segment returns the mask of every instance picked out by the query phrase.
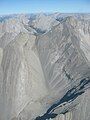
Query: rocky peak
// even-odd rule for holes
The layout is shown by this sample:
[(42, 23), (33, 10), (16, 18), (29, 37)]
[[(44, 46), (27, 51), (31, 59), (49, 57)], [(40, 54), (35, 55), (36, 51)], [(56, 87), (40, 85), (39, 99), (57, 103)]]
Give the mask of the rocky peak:
[(13, 15), (6, 17), (5, 16), (0, 18), (1, 22), (0, 23), (0, 120), (52, 120), (50, 119), (57, 120), (57, 119), (64, 120), (90, 120), (90, 60), (90, 14), (60, 14), (62, 13), (46, 14), (29, 14)]

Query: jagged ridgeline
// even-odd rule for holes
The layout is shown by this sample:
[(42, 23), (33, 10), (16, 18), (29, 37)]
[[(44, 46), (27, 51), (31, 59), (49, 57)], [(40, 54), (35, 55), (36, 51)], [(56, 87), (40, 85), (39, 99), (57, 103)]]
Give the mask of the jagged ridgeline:
[(51, 13), (53, 14), (45, 13), (38, 14), (16, 14), (12, 15), (0, 16), (0, 120), (51, 120), (49, 119), (58, 120), (90, 120), (90, 14), (71, 14)]

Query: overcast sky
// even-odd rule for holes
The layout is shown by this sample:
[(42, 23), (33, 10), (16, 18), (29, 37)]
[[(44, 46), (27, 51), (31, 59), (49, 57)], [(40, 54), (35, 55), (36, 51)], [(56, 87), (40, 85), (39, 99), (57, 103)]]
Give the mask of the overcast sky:
[(0, 0), (0, 14), (6, 14), (21, 13), (31, 13), (46, 12), (54, 12), (69, 13), (73, 13), (71, 12), (75, 13), (79, 12), (80, 14), (81, 12), (86, 13), (84, 12), (90, 13), (90, 0)]

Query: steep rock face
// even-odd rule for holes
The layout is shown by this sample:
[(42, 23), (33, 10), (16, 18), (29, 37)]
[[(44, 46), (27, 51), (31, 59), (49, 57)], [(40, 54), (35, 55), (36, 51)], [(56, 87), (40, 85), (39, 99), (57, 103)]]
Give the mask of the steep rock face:
[[(49, 14), (51, 15), (39, 14), (34, 17), (36, 18), (31, 18), (26, 15), (17, 15), (8, 19), (5, 19), (5, 21), (0, 22), (0, 82), (0, 120), (44, 120), (52, 118), (54, 120), (90, 120), (90, 90), (88, 89), (90, 85), (90, 41), (89, 43), (90, 37), (90, 22), (89, 17), (83, 17), (87, 15), (75, 15), (73, 14), (67, 15), (56, 13), (58, 14)], [(39, 35), (37, 29), (41, 30), (41, 31)]]
[(24, 27), (23, 23), (24, 24), (23, 19), (22, 18), (22, 22), (20, 18), (8, 18), (10, 19), (6, 19), (6, 20), (1, 22), (0, 25), (0, 47), (4, 47), (3, 48), (10, 42), (15, 39), (16, 36), (21, 32), (28, 32)]
[[(44, 73), (48, 88), (50, 92), (50, 94), (47, 101), (49, 106), (53, 103), (59, 99), (61, 99), (64, 94), (71, 88), (73, 88), (75, 84), (79, 84), (77, 83), (84, 78), (90, 77), (90, 73), (89, 54), (89, 47), (90, 47), (88, 43), (90, 38), (89, 28), (87, 28), (86, 26), (90, 27), (89, 26), (89, 23), (84, 23), (82, 22), (78, 23), (78, 21), (71, 17), (67, 18), (64, 21), (54, 28), (49, 32), (45, 34), (38, 38), (38, 39), (36, 42), (37, 47), (40, 58), (40, 59)], [(68, 111), (72, 111), (73, 107), (77, 104), (78, 104), (75, 111), (74, 109), (72, 115), (72, 118), (69, 119), (76, 120), (85, 119), (89, 120), (89, 114), (87, 118), (88, 111), (90, 108), (90, 106), (87, 106), (87, 103), (88, 103), (90, 98), (89, 95), (89, 91), (86, 91), (83, 95), (77, 98), (73, 103), (74, 104), (66, 102), (64, 106), (66, 106), (66, 108), (64, 107), (63, 109), (63, 107), (58, 110), (56, 110), (56, 113), (59, 113), (68, 110)], [(83, 23), (84, 25), (79, 26), (79, 31), (78, 28), (78, 24), (82, 24)], [(82, 112), (83, 110), (84, 114), (80, 113), (81, 110)], [(87, 111), (86, 115), (85, 112), (85, 111)], [(86, 110), (84, 109), (85, 107), (86, 109)], [(79, 114), (79, 115), (77, 114), (78, 112)], [(87, 31), (86, 33), (84, 32)], [(87, 99), (87, 102), (85, 102), (86, 101)], [(83, 109), (82, 107), (83, 105)]]
[[(24, 33), (20, 33), (16, 38), (15, 41), (13, 41), (9, 44), (7, 46), (4, 50), (3, 53), (3, 57), (1, 67), (2, 65), (3, 77), (3, 106), (4, 110), (3, 112), (5, 113), (3, 117), (5, 117), (2, 119), (9, 120), (19, 115), (19, 114), (27, 105), (31, 106), (29, 108), (29, 116), (34, 116), (34, 114), (37, 115), (38, 111), (40, 114), (39, 107), (41, 107), (42, 109), (42, 106), (40, 102), (39, 104), (39, 99), (42, 99), (47, 93), (45, 86), (45, 82), (42, 70), (38, 56), (36, 52), (34, 52), (35, 47), (34, 49), (35, 36)], [(35, 103), (37, 107), (35, 109), (34, 105)], [(42, 89), (44, 90), (42, 93)], [(28, 117), (27, 115), (26, 117)], [(35, 110), (35, 113), (34, 112)], [(24, 117), (25, 119), (25, 116)]]
[[(52, 88), (55, 87), (55, 84), (60, 85), (56, 83), (56, 81), (61, 83), (60, 80), (64, 82), (64, 78), (66, 83), (80, 78), (83, 75), (87, 73), (89, 67), (87, 63), (87, 59), (80, 47), (81, 42), (79, 37), (72, 28), (69, 28), (68, 24), (66, 22), (62, 22), (64, 23), (60, 24), (54, 28), (49, 32), (48, 33), (43, 35), (36, 41), (36, 45), (38, 46), (38, 51), (42, 65), (45, 75), (47, 81), (50, 86), (50, 89), (54, 90), (56, 90)], [(65, 82), (64, 84), (62, 82), (62, 86), (63, 85), (65, 86)], [(61, 88), (59, 86), (55, 88), (57, 89), (58, 87)], [(59, 81), (56, 80), (57, 77)]]

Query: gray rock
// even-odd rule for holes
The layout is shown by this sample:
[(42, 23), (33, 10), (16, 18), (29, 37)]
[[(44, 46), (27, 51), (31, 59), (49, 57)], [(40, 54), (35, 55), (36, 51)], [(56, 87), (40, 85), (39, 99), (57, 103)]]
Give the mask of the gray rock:
[(0, 120), (44, 120), (48, 119), (59, 120), (90, 120), (90, 88), (89, 90), (90, 84), (90, 41), (89, 43), (90, 37), (90, 14), (65, 14), (56, 13), (52, 14), (48, 14), (24, 15), (25, 14), (19, 15), (15, 15), (4, 17), (6, 16), (1, 16), (0, 21), (0, 81)]

